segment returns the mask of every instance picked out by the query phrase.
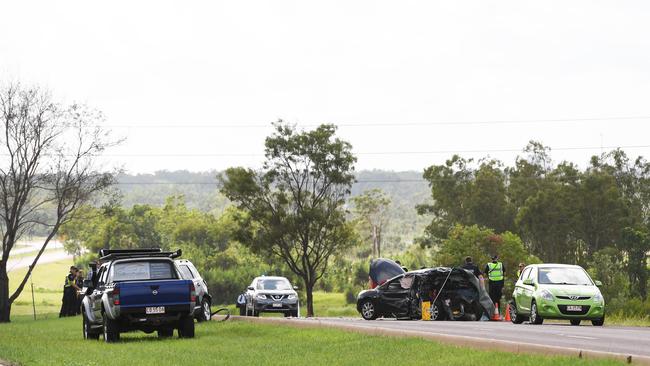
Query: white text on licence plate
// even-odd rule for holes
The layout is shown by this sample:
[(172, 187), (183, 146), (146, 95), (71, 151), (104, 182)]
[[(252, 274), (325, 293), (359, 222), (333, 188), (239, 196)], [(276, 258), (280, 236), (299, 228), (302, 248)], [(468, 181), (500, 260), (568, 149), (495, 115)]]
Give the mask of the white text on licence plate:
[(273, 303), (273, 305), (271, 306), (276, 307), (282, 307), (282, 304), (280, 303)]
[(582, 306), (567, 306), (566, 310), (569, 311), (573, 311), (578, 312), (582, 311)]
[(165, 312), (165, 307), (163, 306), (159, 306), (161, 307), (146, 307), (145, 311), (147, 315), (148, 314), (164, 314)]

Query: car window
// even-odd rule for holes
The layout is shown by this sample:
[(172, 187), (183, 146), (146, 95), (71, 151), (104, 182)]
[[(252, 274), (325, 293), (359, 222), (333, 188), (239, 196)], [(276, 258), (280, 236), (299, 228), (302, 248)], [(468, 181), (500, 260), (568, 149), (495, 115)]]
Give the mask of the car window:
[(184, 279), (193, 279), (194, 277), (194, 276), (190, 268), (186, 265), (180, 265), (179, 268)]
[(551, 267), (549, 268), (540, 268), (539, 272), (538, 283), (543, 284), (577, 285), (594, 285), (587, 274), (582, 268), (566, 267)]
[(520, 276), (521, 281), (522, 280), (526, 280), (525, 279), (529, 278), (530, 273), (532, 268), (530, 267), (524, 270)]
[(290, 283), (285, 279), (259, 279), (257, 285), (257, 290), (292, 290)]
[(119, 262), (113, 265), (111, 272), (113, 281), (126, 281), (149, 280), (176, 279), (176, 276), (172, 263), (168, 261), (130, 261), (128, 262)]
[(411, 276), (405, 276), (401, 278), (399, 282), (402, 289), (409, 289), (411, 288), (413, 283), (414, 278), (411, 274)]
[(404, 289), (401, 283), (404, 278), (405, 277), (401, 277), (397, 279), (395, 279), (393, 280), (388, 283), (386, 287), (387, 291), (400, 291)]

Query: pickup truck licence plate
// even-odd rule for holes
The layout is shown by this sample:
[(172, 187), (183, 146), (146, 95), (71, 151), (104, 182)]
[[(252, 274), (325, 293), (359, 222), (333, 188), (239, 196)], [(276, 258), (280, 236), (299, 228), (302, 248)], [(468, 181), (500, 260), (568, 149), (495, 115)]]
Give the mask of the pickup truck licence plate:
[(582, 306), (567, 306), (567, 311), (579, 312), (582, 311)]
[(273, 305), (271, 306), (276, 307), (282, 307), (282, 304), (280, 303), (273, 303)]
[(164, 314), (165, 312), (165, 308), (164, 306), (161, 306), (157, 307), (146, 307), (145, 312), (147, 314)]

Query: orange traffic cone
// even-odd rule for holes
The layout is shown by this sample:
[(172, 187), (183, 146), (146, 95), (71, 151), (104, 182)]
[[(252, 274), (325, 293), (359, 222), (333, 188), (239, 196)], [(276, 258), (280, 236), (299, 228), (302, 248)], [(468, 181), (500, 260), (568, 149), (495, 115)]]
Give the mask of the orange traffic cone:
[(501, 320), (499, 312), (499, 305), (497, 302), (495, 305), (495, 311), (491, 319), (491, 320), (495, 321), (499, 321)]
[(506, 309), (505, 313), (505, 317), (504, 321), (511, 321), (510, 310), (510, 306), (508, 303)]

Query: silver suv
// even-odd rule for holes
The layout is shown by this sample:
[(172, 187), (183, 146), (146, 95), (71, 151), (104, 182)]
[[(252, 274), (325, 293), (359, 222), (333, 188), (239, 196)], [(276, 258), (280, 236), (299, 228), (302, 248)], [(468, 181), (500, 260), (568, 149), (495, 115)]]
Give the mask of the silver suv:
[(298, 288), (291, 285), (289, 281), (285, 277), (261, 276), (254, 279), (248, 287), (246, 292), (239, 297), (237, 306), (240, 308), (240, 315), (247, 315), (258, 316), (263, 312), (279, 312), (283, 313), (285, 317), (299, 317), (299, 304), (298, 295), (296, 291)]
[(196, 304), (194, 310), (194, 316), (199, 322), (211, 320), (211, 307), (212, 299), (209, 293), (207, 284), (191, 261), (184, 259), (178, 259), (174, 261), (183, 279), (192, 280), (194, 284), (197, 298)]

